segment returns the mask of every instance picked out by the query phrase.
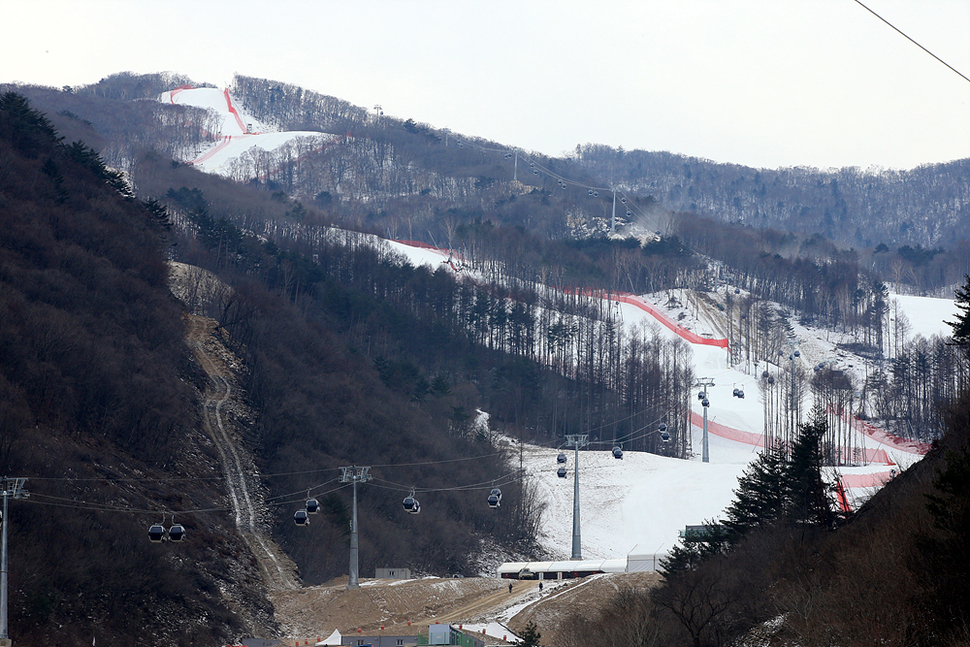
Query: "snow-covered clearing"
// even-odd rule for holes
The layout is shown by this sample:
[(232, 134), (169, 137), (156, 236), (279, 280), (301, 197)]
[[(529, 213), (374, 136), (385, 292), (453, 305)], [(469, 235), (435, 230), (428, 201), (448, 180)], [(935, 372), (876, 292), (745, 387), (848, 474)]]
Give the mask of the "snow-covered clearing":
[(219, 90), (215, 88), (180, 88), (162, 94), (158, 99), (165, 103), (191, 106), (209, 110), (221, 116), (219, 132), (215, 134), (220, 140), (208, 149), (200, 151), (189, 163), (204, 171), (224, 175), (231, 175), (240, 164), (245, 161), (245, 155), (255, 153), (259, 149), (266, 152), (273, 152), (286, 145), (302, 138), (310, 138), (308, 149), (317, 149), (332, 139), (332, 135), (308, 131), (296, 131), (276, 132), (260, 123), (233, 100), (228, 90)]
[[(695, 375), (715, 382), (709, 389), (709, 463), (701, 462), (703, 408), (694, 399), (693, 456), (689, 461), (626, 450), (618, 461), (608, 449), (580, 450), (581, 547), (583, 559), (611, 559), (631, 555), (664, 555), (677, 541), (683, 527), (717, 519), (732, 500), (737, 481), (763, 445), (764, 414), (758, 376), (765, 367), (742, 363), (731, 367), (727, 350), (715, 345), (717, 332), (709, 314), (692, 305), (684, 293), (640, 296), (649, 306), (645, 308), (628, 301), (618, 304), (625, 326), (654, 326), (659, 334), (699, 341), (692, 344)], [(525, 470), (536, 482), (547, 508), (544, 519), (542, 543), (552, 561), (571, 558), (573, 517), (573, 449), (567, 449), (569, 476), (564, 479), (557, 476), (559, 449), (525, 444), (521, 449)], [(907, 468), (921, 457), (920, 449), (879, 436), (878, 431), (873, 435), (860, 434), (857, 443), (876, 459), (866, 465), (838, 468), (851, 505), (860, 504), (899, 470)], [(892, 295), (896, 309), (907, 317), (914, 335), (947, 335), (950, 329), (942, 322), (955, 320), (956, 306), (952, 300)], [(835, 361), (841, 369), (862, 377), (863, 361), (835, 348), (838, 340), (834, 334), (793, 324), (801, 352), (798, 360), (809, 368), (823, 361)], [(449, 260), (448, 252), (388, 240), (390, 247), (416, 264), (437, 267)], [(657, 311), (661, 317), (679, 324), (680, 331), (658, 321)], [(735, 387), (744, 391), (745, 398), (733, 397)]]

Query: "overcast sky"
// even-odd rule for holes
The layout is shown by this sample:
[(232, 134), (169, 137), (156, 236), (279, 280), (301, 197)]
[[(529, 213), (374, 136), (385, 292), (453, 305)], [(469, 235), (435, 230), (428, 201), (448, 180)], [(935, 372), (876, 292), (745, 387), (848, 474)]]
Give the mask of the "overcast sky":
[[(970, 84), (851, 0), (485, 0), (235, 0), (4, 0), (0, 44), (0, 80), (56, 86), (89, 84), (115, 72), (179, 72), (199, 82), (227, 85), (235, 73), (289, 82), (372, 109), (380, 103), (385, 114), (556, 156), (570, 152), (580, 143), (599, 143), (631, 149), (660, 150), (764, 168), (784, 166), (908, 168), (970, 157)], [(966, 76), (970, 77), (970, 0), (863, 0), (865, 4)]]

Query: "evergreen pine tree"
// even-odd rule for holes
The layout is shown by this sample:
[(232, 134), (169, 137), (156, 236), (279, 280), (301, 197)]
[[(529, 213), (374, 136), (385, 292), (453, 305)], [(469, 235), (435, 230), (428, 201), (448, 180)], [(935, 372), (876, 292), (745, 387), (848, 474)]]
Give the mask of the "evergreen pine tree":
[(955, 289), (955, 299), (957, 307), (960, 312), (957, 317), (955, 322), (944, 322), (953, 329), (952, 333), (953, 343), (961, 347), (964, 352), (965, 357), (970, 361), (970, 275), (965, 275), (965, 283), (963, 287)]
[(811, 411), (809, 422), (799, 426), (799, 433), (792, 446), (788, 461), (778, 452), (765, 452), (747, 468), (735, 493), (735, 499), (726, 510), (726, 520), (722, 523), (728, 544), (736, 544), (752, 529), (770, 526), (780, 522), (797, 524), (806, 523), (830, 528), (837, 521), (828, 488), (821, 475), (822, 460), (821, 441), (828, 429), (823, 409), (816, 408)]
[(520, 640), (515, 643), (519, 647), (539, 647), (540, 644), (541, 634), (538, 630), (534, 622), (530, 621), (525, 628), (520, 634)]
[(739, 486), (734, 492), (735, 498), (726, 511), (727, 516), (723, 524), (728, 544), (736, 544), (749, 530), (774, 524), (783, 515), (787, 496), (786, 467), (784, 458), (778, 451), (766, 451), (747, 467), (743, 476), (739, 478)]
[(701, 561), (712, 555), (722, 552), (727, 544), (727, 537), (724, 526), (712, 521), (705, 524), (702, 534), (693, 537), (687, 536), (683, 537), (680, 543), (674, 546), (666, 557), (661, 558), (658, 571), (667, 579), (679, 572), (694, 570)]
[(810, 414), (809, 422), (799, 426), (799, 433), (792, 447), (790, 460), (785, 468), (785, 474), (787, 494), (784, 515), (791, 523), (806, 523), (832, 528), (836, 520), (830, 495), (830, 487), (823, 481), (821, 473), (822, 461), (821, 441), (827, 431), (827, 423), (823, 408), (815, 407)]

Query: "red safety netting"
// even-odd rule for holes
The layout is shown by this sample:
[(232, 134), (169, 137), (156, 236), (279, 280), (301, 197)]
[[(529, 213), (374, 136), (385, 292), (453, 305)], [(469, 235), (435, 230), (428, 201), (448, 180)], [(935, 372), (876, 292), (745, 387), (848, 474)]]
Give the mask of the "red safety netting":
[(683, 339), (693, 344), (713, 346), (728, 349), (730, 344), (727, 339), (715, 339), (704, 337), (681, 327), (664, 313), (652, 304), (633, 294), (622, 292), (608, 292), (589, 290), (585, 290), (581, 293), (600, 298), (628, 304), (648, 313), (666, 327)]
[(236, 109), (233, 105), (231, 99), (228, 88), (225, 88), (224, 94), (229, 112), (234, 116), (239, 127), (242, 133), (246, 133), (247, 129), (242, 120)]
[(170, 91), (170, 102), (174, 105), (176, 104), (175, 99), (176, 95), (180, 93), (185, 90), (195, 89), (190, 85), (182, 85)]
[(194, 164), (199, 164), (206, 161), (211, 158), (217, 153), (230, 144), (233, 136), (224, 136), (221, 142), (214, 147), (205, 152), (205, 153), (189, 163)]
[[(738, 442), (758, 447), (764, 447), (764, 435), (735, 429), (726, 426), (709, 420), (708, 423), (708, 433), (724, 438)], [(701, 413), (691, 412), (691, 423), (699, 429), (703, 429), (703, 417)]]
[(870, 423), (853, 416), (851, 422), (852, 427), (866, 436), (882, 444), (889, 445), (901, 451), (909, 453), (924, 455), (929, 451), (931, 445), (919, 441), (903, 439), (876, 427)]
[(840, 478), (845, 488), (878, 488), (884, 485), (895, 476), (895, 471), (882, 471), (882, 472), (863, 474), (843, 474)]
[[(756, 433), (737, 430), (709, 420), (708, 425), (708, 433), (737, 442), (763, 448), (765, 443), (764, 435)], [(852, 457), (856, 460), (865, 461), (865, 464), (896, 465), (884, 449), (878, 449), (866, 448), (863, 453), (862, 449), (857, 450), (859, 455)], [(701, 413), (691, 412), (691, 423), (698, 428), (703, 428), (703, 418)]]

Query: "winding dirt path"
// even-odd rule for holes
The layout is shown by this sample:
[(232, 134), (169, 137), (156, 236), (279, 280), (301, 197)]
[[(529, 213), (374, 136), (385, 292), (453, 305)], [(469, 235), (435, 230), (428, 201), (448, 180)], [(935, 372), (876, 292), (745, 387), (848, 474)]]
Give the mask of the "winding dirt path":
[(255, 464), (252, 456), (244, 444), (238, 441), (239, 435), (233, 424), (233, 416), (224, 414), (224, 407), (244, 406), (234, 398), (233, 380), (234, 376), (230, 363), (235, 359), (216, 334), (217, 324), (215, 320), (188, 314), (186, 318), (187, 328), (186, 342), (211, 381), (206, 390), (203, 411), (203, 425), (218, 452), (226, 480), (226, 487), (237, 528), (257, 560), (268, 591), (293, 590), (301, 586), (293, 563), (261, 527), (260, 514), (265, 508), (263, 497), (250, 483), (250, 475), (255, 474)]

